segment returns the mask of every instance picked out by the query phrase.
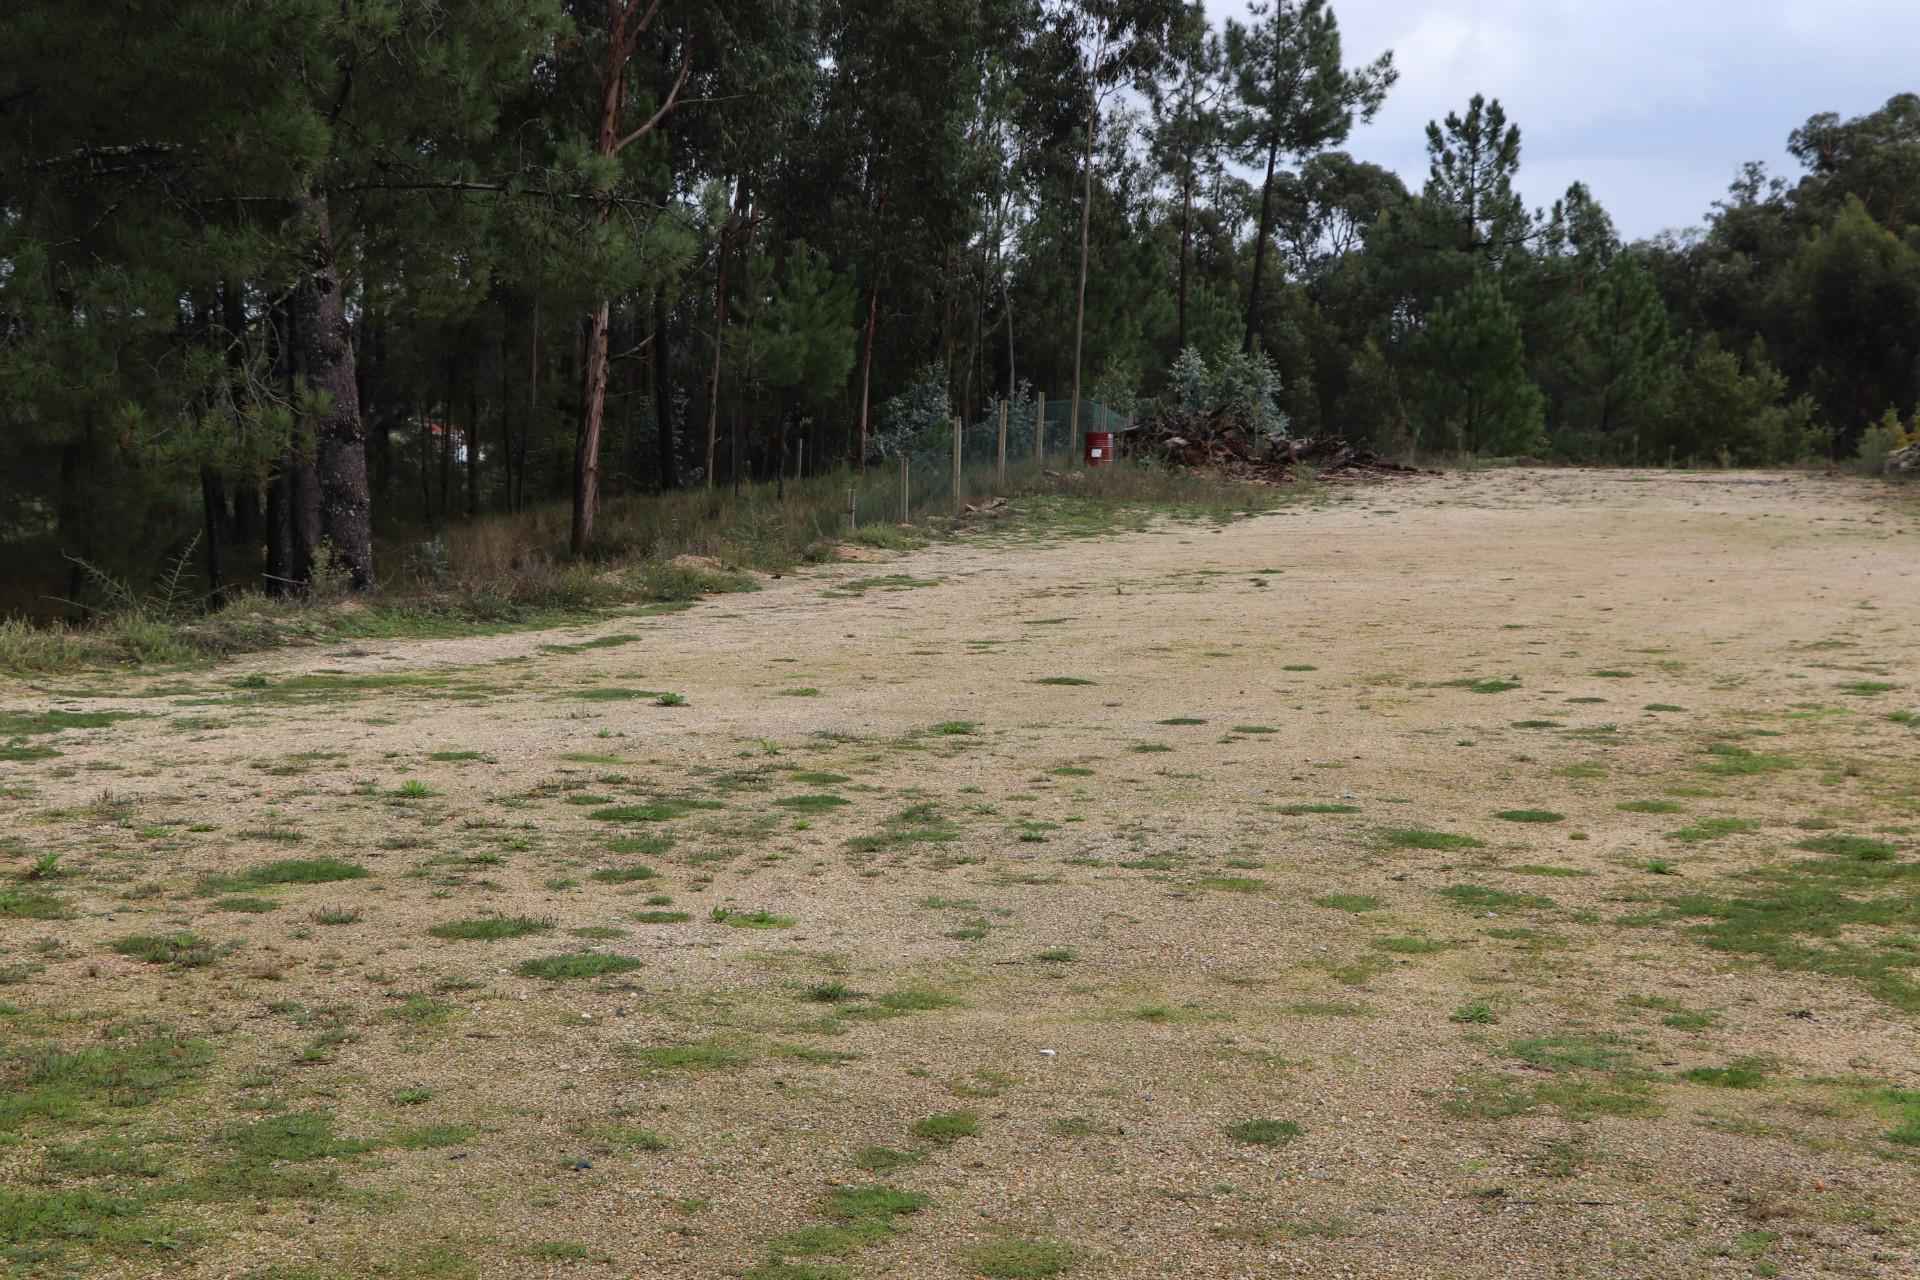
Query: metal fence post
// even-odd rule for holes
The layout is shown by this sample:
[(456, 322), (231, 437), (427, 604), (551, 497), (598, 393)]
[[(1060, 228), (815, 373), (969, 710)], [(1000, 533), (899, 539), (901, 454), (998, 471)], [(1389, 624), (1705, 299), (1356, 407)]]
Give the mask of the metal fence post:
[(955, 415), (952, 419), (952, 452), (953, 474), (952, 483), (955, 508), (957, 514), (963, 503), (963, 456), (962, 419)]
[(1036, 426), (1035, 459), (1037, 468), (1045, 469), (1045, 443), (1044, 439), (1046, 399), (1044, 392), (1036, 392)]
[(997, 487), (1004, 491), (1006, 484), (1006, 468), (1007, 440), (1009, 405), (1002, 399), (999, 410), (998, 424)]
[(911, 506), (909, 476), (909, 460), (904, 451), (900, 457), (900, 523), (905, 524), (911, 523)]

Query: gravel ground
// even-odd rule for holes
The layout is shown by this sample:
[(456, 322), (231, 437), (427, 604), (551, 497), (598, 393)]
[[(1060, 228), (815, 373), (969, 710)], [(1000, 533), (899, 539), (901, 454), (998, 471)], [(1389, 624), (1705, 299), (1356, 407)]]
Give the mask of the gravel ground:
[[(1913, 999), (1920, 729), (1891, 715), (1920, 708), (1920, 520), (1883, 487), (1815, 476), (1524, 471), (1448, 475), (1339, 493), (1238, 523), (1085, 539), (982, 533), (876, 563), (830, 565), (676, 613), (578, 629), (278, 653), (183, 676), (0, 685), (4, 711), (131, 712), (137, 718), (18, 739), (62, 754), (0, 764), (7, 872), (59, 851), (65, 919), (0, 919), (0, 1049), (18, 1089), (35, 1048), (102, 1043), (109, 1027), (159, 1022), (208, 1046), (208, 1063), (149, 1102), (24, 1123), (0, 1155), (4, 1187), (145, 1197), (165, 1239), (57, 1241), (0, 1211), (9, 1274), (200, 1277), (1395, 1277), (1916, 1276), (1919, 1262), (1920, 1004)], [(1841, 887), (1899, 908), (1769, 956), (1715, 949), (1674, 898), (1738, 899), (1824, 834), (1879, 841), (1885, 879)], [(265, 1166), (327, 1172), (334, 1185), (290, 1190), (265, 1175), (173, 1195), (232, 1156), (239, 1127), (316, 1112), (354, 1145)], [(147, 963), (111, 950), (118, 938), (186, 929), (227, 950), (204, 966)], [(246, 885), (249, 868), (330, 855), (372, 872), (332, 884)], [(560, 982), (516, 972), (523, 963), (583, 949), (640, 962), (631, 972)], [(159, 1171), (85, 1173), (58, 1150), (121, 1141), (159, 1152)], [(436, 924), (528, 916), (549, 931), (487, 942), (434, 937)], [(883, 1185), (921, 1196), (889, 1218), (828, 1197)], [(1880, 972), (1806, 963), (1807, 946), (1884, 959)], [(1743, 1088), (1688, 1070), (1747, 1070)]]

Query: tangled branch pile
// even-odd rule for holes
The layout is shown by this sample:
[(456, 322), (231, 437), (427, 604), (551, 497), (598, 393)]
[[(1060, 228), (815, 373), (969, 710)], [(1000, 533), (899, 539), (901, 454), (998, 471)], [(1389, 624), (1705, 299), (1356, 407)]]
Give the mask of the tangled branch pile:
[(1260, 435), (1232, 405), (1205, 412), (1170, 410), (1143, 419), (1117, 437), (1121, 457), (1156, 460), (1171, 467), (1209, 469), (1235, 480), (1282, 484), (1293, 479), (1295, 467), (1311, 466), (1320, 478), (1363, 478), (1415, 470), (1380, 458), (1370, 450), (1358, 449), (1340, 437), (1274, 438)]

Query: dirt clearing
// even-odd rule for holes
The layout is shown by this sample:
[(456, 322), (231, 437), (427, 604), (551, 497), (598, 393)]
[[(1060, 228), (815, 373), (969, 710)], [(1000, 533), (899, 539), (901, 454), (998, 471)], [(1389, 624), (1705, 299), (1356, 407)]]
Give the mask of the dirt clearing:
[(1, 687), (0, 1264), (17, 1276), (322, 1277), (1483, 1277), (1914, 1276), (1920, 1263), (1920, 528), (1876, 486), (1800, 476), (1510, 471), (1343, 490), (1246, 521), (1091, 538), (985, 534), (879, 562), (834, 565), (675, 613), (568, 631), (299, 651), (171, 677), (69, 678)]

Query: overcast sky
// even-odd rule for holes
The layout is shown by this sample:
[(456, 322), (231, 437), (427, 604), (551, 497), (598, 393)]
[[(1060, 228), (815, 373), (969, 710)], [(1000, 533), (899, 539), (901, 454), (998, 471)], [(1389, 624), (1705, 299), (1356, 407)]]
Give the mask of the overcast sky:
[[(1850, 117), (1875, 109), (1897, 92), (1920, 91), (1920, 0), (1333, 0), (1349, 64), (1392, 48), (1401, 77), (1373, 125), (1357, 130), (1348, 147), (1356, 156), (1397, 170), (1417, 192), (1426, 177), (1424, 125), (1462, 108), (1475, 91), (1499, 98), (1524, 135), (1520, 185), (1532, 205), (1548, 205), (1574, 180), (1586, 180), (1628, 240), (1698, 223), (1747, 160), (1764, 160), (1777, 175), (1794, 176), (1799, 170), (1785, 150), (1787, 135), (1810, 115), (1831, 110)], [(1216, 22), (1246, 15), (1246, 0), (1205, 0)]]

